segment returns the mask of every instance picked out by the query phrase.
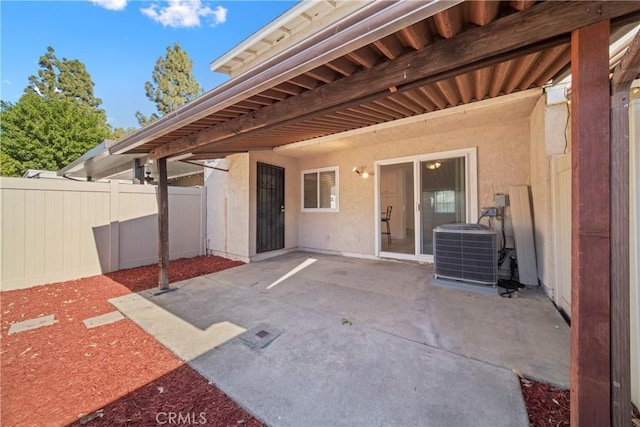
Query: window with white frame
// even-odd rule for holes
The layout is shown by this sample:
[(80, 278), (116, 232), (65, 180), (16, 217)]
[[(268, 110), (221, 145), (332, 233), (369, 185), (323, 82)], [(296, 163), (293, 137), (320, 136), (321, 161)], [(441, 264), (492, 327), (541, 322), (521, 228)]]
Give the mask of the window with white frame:
[(302, 171), (302, 211), (317, 212), (334, 212), (338, 211), (338, 167), (330, 167), (318, 169)]
[(433, 205), (435, 213), (456, 213), (456, 190), (440, 190), (434, 192), (434, 196)]

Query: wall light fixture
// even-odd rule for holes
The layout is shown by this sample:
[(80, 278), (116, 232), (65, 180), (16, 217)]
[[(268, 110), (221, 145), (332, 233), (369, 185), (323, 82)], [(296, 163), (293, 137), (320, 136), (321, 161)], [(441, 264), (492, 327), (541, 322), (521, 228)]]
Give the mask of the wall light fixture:
[(366, 170), (366, 166), (359, 166), (361, 167), (356, 166), (354, 167), (353, 167), (352, 171), (364, 179), (368, 178), (371, 175), (373, 175), (373, 173), (371, 173)]

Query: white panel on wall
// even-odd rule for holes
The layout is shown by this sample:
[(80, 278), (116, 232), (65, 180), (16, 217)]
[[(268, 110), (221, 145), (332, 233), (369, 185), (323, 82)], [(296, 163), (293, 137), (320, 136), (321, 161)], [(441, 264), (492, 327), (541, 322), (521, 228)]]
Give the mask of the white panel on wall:
[(533, 221), (530, 201), (529, 186), (523, 185), (509, 186), (509, 196), (517, 258), (519, 279), (520, 283), (527, 285), (538, 285), (535, 248), (533, 230)]
[(631, 358), (631, 397), (634, 404), (640, 408), (640, 265), (640, 145), (640, 98), (636, 97), (630, 101), (630, 177), (631, 181), (630, 188), (630, 286)]

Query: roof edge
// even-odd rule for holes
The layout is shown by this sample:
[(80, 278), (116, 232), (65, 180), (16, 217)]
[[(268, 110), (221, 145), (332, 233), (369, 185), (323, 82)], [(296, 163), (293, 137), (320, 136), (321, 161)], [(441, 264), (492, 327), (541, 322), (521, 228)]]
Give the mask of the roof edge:
[[(132, 134), (125, 137), (109, 149), (112, 154), (122, 154), (171, 131), (211, 114), (211, 109), (215, 107), (221, 109), (238, 101), (252, 92), (258, 93), (279, 80), (285, 81), (305, 68), (312, 69), (316, 63), (333, 56), (338, 57), (344, 49), (354, 50), (373, 40), (380, 38), (408, 25), (407, 21), (419, 21), (456, 5), (463, 0), (433, 0), (426, 2), (373, 2), (322, 30), (309, 36), (299, 43), (283, 51), (247, 72), (231, 79), (194, 100)], [(319, 49), (324, 55), (316, 54)], [(312, 46), (314, 51), (310, 52)]]
[[(303, 0), (284, 12), (269, 23), (245, 39), (239, 44), (235, 46), (219, 57), (211, 62), (210, 63), (210, 71), (217, 72), (218, 68), (237, 55), (248, 47), (259, 41), (271, 33), (274, 29), (278, 28), (287, 22), (303, 13), (315, 5), (318, 2), (314, 0)], [(224, 72), (220, 72), (224, 74), (229, 74)]]

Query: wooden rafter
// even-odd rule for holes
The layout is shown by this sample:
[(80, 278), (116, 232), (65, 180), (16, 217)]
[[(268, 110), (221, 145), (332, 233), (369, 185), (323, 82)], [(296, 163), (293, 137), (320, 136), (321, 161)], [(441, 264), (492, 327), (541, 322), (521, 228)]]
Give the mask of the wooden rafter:
[(405, 28), (400, 30), (399, 35), (405, 45), (409, 46), (415, 50), (419, 50), (423, 48), (431, 42), (430, 33), (425, 29), (420, 28), (425, 25), (421, 22)]
[(327, 67), (343, 75), (344, 76), (348, 76), (352, 74), (357, 70), (358, 66), (353, 62), (343, 57), (340, 57), (335, 60), (331, 61), (326, 64)]
[(515, 62), (513, 69), (510, 76), (507, 80), (505, 84), (504, 91), (506, 93), (512, 93), (516, 88), (520, 87), (520, 89), (526, 89), (519, 86), (535, 62), (540, 56), (542, 52), (536, 52), (520, 58)]
[(466, 3), (470, 10), (470, 20), (477, 25), (485, 25), (493, 21), (498, 14), (501, 2), (492, 0), (477, 0)]
[(485, 26), (469, 30), (450, 39), (429, 45), (422, 50), (406, 54), (396, 59), (341, 79), (219, 125), (185, 137), (153, 150), (151, 157), (156, 158), (190, 151), (200, 146), (220, 141), (226, 138), (288, 121), (303, 119), (310, 115), (318, 115), (346, 104), (354, 105), (367, 99), (374, 99), (388, 93), (388, 88), (403, 84), (408, 86), (413, 82), (431, 78), (436, 79), (442, 74), (456, 75), (486, 66), (493, 59), (510, 53), (514, 55), (537, 43), (551, 41), (557, 44), (566, 43), (566, 34), (573, 29), (609, 18), (621, 16), (640, 10), (640, 2), (545, 2), (520, 13), (504, 17)]
[(460, 4), (434, 15), (433, 19), (439, 34), (443, 37), (448, 39), (459, 33), (462, 29), (464, 23), (463, 8), (463, 4)]
[(380, 40), (374, 42), (373, 45), (385, 56), (389, 59), (394, 59), (398, 57), (402, 52), (404, 48), (402, 44), (398, 38), (394, 35), (390, 35)]
[(347, 54), (346, 56), (355, 62), (359, 64), (365, 68), (369, 69), (375, 66), (379, 61), (378, 56), (374, 53), (370, 47), (366, 46), (362, 48), (358, 49), (353, 52)]
[(611, 82), (614, 90), (620, 86), (626, 86), (632, 82), (640, 73), (640, 32), (638, 32), (629, 46), (622, 60), (616, 67), (612, 76)]
[(336, 72), (329, 68), (330, 67), (321, 66), (307, 72), (306, 75), (307, 75), (324, 83), (329, 83), (333, 81), (337, 78)]

